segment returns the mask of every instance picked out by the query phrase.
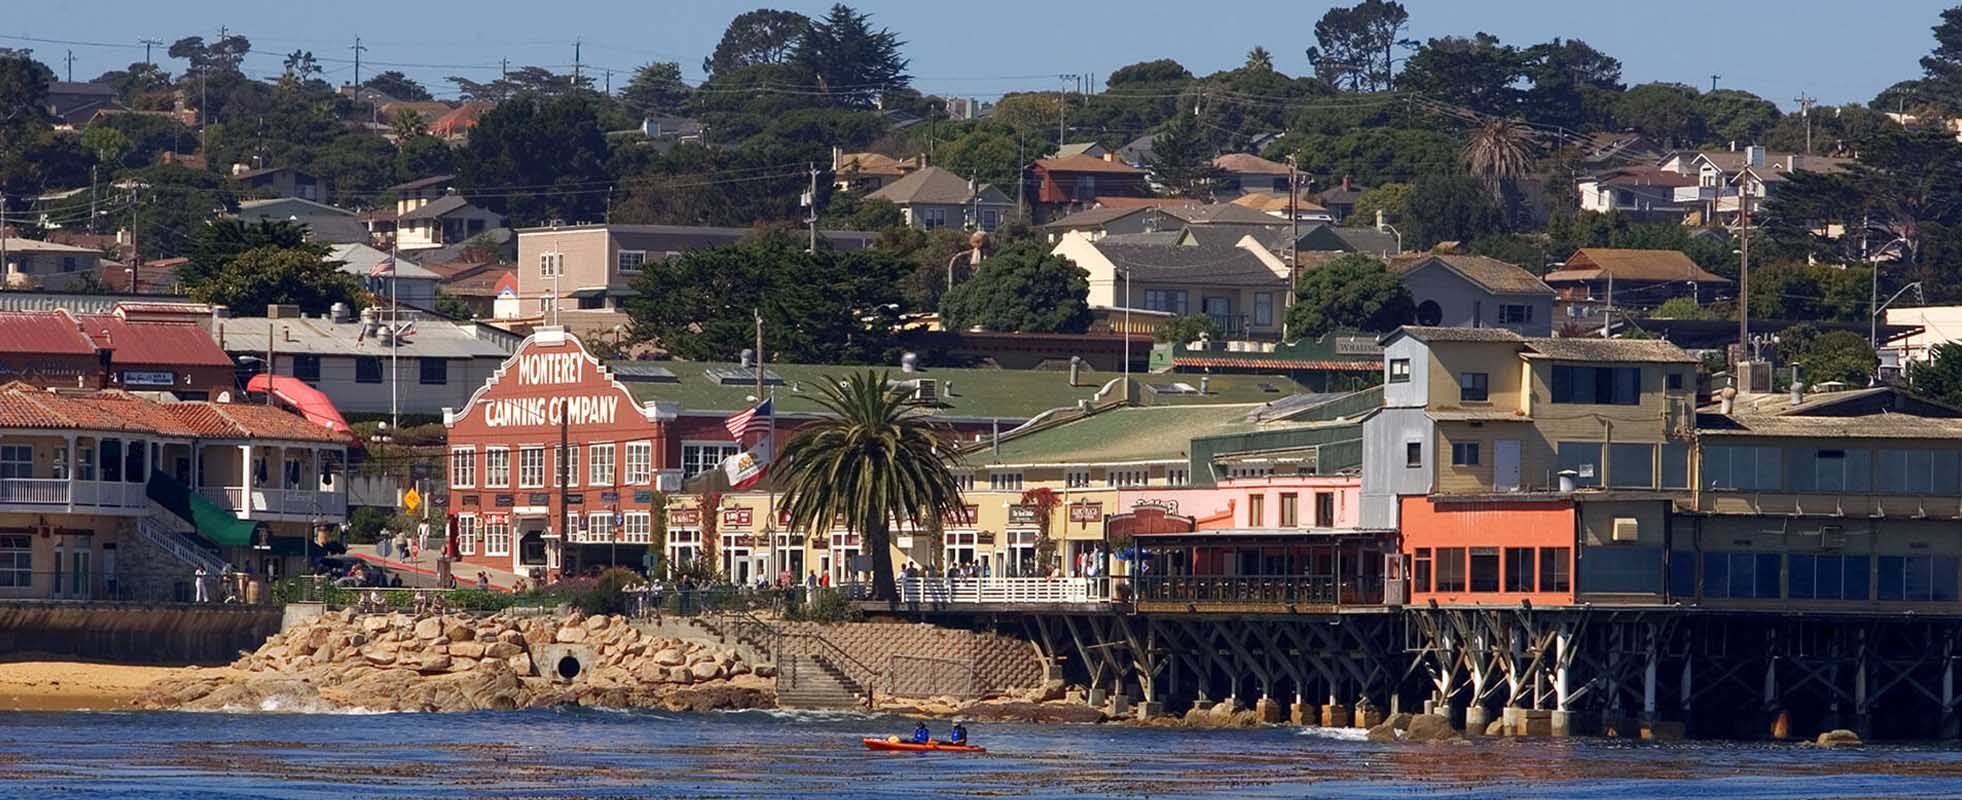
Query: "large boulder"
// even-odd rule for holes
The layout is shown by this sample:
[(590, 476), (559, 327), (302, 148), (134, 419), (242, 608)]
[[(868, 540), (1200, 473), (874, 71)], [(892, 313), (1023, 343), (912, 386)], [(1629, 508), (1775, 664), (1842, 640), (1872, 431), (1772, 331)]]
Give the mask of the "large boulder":
[(449, 646), (449, 654), (454, 657), (475, 659), (485, 656), (487, 649), (485, 645), (475, 641), (466, 640), (462, 641), (456, 641)]
[(1461, 734), (1451, 726), (1450, 721), (1447, 717), (1435, 714), (1419, 714), (1411, 717), (1407, 726), (1406, 739), (1410, 741), (1443, 741), (1462, 738)]
[(692, 677), (696, 682), (710, 681), (723, 677), (722, 667), (713, 661), (705, 660), (694, 664), (689, 669)]
[[(566, 625), (557, 630), (554, 639), (557, 643), (568, 644), (585, 643), (590, 635), (588, 629), (582, 626)], [(595, 619), (605, 620), (604, 616)]]
[(1828, 748), (1862, 747), (1863, 742), (1856, 732), (1846, 729), (1834, 729), (1820, 734), (1816, 740), (1817, 746)]
[(656, 652), (651, 659), (660, 666), (682, 666), (686, 661), (686, 657), (680, 650), (670, 647)]
[(444, 629), (443, 622), (440, 618), (431, 617), (418, 620), (414, 627), (414, 634), (418, 640), (434, 640), (443, 634)]

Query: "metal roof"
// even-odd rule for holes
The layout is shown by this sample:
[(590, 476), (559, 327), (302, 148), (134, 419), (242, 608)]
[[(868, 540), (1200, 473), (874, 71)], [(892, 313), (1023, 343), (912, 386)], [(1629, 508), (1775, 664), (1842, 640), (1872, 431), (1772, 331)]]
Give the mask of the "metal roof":
[(475, 324), (450, 322), (423, 315), (417, 319), (415, 331), (394, 348), (378, 336), (361, 336), (362, 322), (339, 322), (318, 318), (232, 318), (219, 321), (217, 328), (221, 346), (230, 354), (263, 354), (268, 347), (268, 326), (277, 326), (277, 335), (270, 340), (275, 351), (282, 354), (297, 353), (330, 356), (366, 356), (397, 355), (406, 357), (477, 358), (504, 359), (510, 355), (510, 350), (478, 335)]
[(95, 348), (77, 325), (77, 321), (64, 310), (56, 311), (0, 313), (0, 352), (28, 354), (66, 355), (94, 355)]

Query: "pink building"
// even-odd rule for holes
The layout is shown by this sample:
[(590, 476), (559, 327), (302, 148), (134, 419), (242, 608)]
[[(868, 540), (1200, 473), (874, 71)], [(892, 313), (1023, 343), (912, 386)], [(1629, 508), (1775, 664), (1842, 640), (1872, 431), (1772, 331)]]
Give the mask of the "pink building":
[(1252, 529), (1299, 529), (1356, 528), (1360, 526), (1360, 476), (1352, 475), (1250, 477), (1227, 479), (1214, 488), (1150, 486), (1119, 491), (1117, 514), (1140, 508), (1153, 508), (1193, 519), (1195, 528), (1205, 530), (1237, 528)]

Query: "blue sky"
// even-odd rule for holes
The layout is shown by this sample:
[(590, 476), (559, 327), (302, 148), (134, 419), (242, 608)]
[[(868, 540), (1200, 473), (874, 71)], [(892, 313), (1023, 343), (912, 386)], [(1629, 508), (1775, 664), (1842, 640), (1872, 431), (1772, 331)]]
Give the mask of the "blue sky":
[[(255, 2), (230, 0), (6, 0), (0, 35), (123, 45), (60, 44), (0, 38), (0, 46), (27, 47), (62, 74), (65, 51), (74, 50), (74, 76), (81, 81), (142, 58), (141, 38), (171, 41), (189, 34), (215, 38), (221, 25), (246, 34), (255, 45), (247, 70), (256, 75), (277, 73), (282, 53), (311, 49), (338, 83), (352, 77), (349, 47), (358, 33), (367, 45), (362, 72), (399, 68), (446, 95), (445, 75), (494, 78), (499, 61), (570, 67), (575, 39), (584, 39), (581, 60), (597, 71), (612, 67), (617, 89), (633, 66), (652, 60), (677, 60), (691, 82), (729, 20), (756, 3), (671, 0), (541, 3), (536, 0)], [(1727, 3), (1704, 0), (1405, 0), (1415, 38), (1486, 31), (1521, 46), (1557, 37), (1581, 39), (1622, 60), (1627, 82), (1680, 81), (1707, 89), (1715, 72), (1722, 87), (1748, 89), (1789, 109), (1802, 91), (1826, 103), (1865, 102), (1889, 83), (1920, 75), (1917, 59), (1932, 48), (1931, 27), (1950, 0), (1871, 0), (1856, 6), (1823, 0)], [(1304, 50), (1313, 44), (1312, 27), (1330, 4), (1291, 2), (1193, 2), (1189, 0), (922, 2), (859, 0), (853, 5), (903, 36), (918, 88), (933, 93), (984, 97), (1012, 90), (1054, 87), (1057, 72), (1106, 74), (1135, 61), (1171, 56), (1199, 74), (1236, 66), (1254, 44), (1276, 53), (1277, 67), (1294, 75), (1308, 71)], [(817, 15), (829, 4), (800, 0), (769, 5)]]

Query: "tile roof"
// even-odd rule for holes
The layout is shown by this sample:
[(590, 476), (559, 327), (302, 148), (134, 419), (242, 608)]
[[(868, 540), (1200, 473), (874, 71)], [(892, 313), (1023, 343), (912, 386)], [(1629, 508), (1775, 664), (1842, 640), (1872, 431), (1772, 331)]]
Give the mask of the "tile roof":
[(1131, 206), (1129, 207), (1098, 207), (1085, 210), (1042, 225), (1043, 228), (1061, 230), (1100, 227), (1145, 210), (1145, 206)]
[(130, 320), (114, 315), (79, 315), (77, 319), (85, 333), (100, 347), (112, 350), (111, 360), (114, 365), (165, 365), (230, 367), (234, 364), (202, 324), (191, 322)]
[[(883, 199), (901, 205), (920, 203), (958, 205), (969, 203), (977, 193), (986, 193), (990, 187), (987, 183), (977, 185), (949, 170), (934, 166), (929, 166), (906, 175), (872, 193), (867, 197)], [(984, 202), (995, 202), (991, 199), (984, 198)]]
[(1241, 174), (1289, 175), (1291, 171), (1288, 165), (1272, 161), (1247, 153), (1229, 153), (1213, 159), (1213, 166), (1225, 172)]
[(1275, 217), (1254, 209), (1232, 203), (1216, 203), (1194, 207), (1166, 208), (1163, 213), (1177, 217), (1191, 224), (1243, 224), (1277, 226), (1284, 227), (1288, 224), (1286, 220)]
[(1656, 340), (1575, 338), (1534, 338), (1526, 340), (1529, 348), (1540, 355), (1554, 360), (1610, 363), (1700, 363), (1698, 359), (1667, 341)]
[(345, 441), (342, 435), (297, 415), (260, 404), (192, 402), (187, 403), (162, 404), (157, 406), (182, 424), (197, 431), (198, 436), (210, 438), (253, 438), (327, 442)]
[(1164, 246), (1111, 243), (1108, 238), (1091, 244), (1119, 269), (1126, 271), (1136, 279), (1151, 283), (1214, 286), (1251, 286), (1264, 287), (1286, 284), (1285, 265), (1279, 273), (1255, 252), (1234, 245), (1206, 244)]
[(1543, 279), (1548, 283), (1602, 279), (1611, 276), (1620, 280), (1675, 281), (1728, 284), (1732, 281), (1704, 270), (1685, 254), (1674, 250), (1586, 248), (1574, 252), (1562, 269), (1550, 273)]
[(1434, 262), (1441, 264), (1494, 294), (1519, 294), (1552, 295), (1557, 294), (1540, 279), (1516, 265), (1483, 256), (1447, 254), (1423, 254), (1411, 256), (1393, 257), (1388, 264), (1390, 271), (1400, 274), (1407, 274)]
[(451, 137), (460, 135), (475, 127), (482, 115), (495, 106), (491, 103), (480, 101), (467, 101), (430, 123), (428, 129), (430, 134), (440, 137)]
[[(1290, 197), (1284, 192), (1249, 192), (1229, 201), (1234, 205), (1242, 206), (1269, 214), (1281, 214), (1282, 221), (1290, 207)], [(1304, 193), (1294, 197), (1293, 208), (1298, 213), (1326, 212), (1328, 210), (1312, 195)]]
[(1143, 176), (1145, 171), (1116, 160), (1107, 161), (1102, 158), (1084, 155), (1072, 155), (1067, 157), (1037, 160), (1034, 165), (1050, 172), (1075, 172), (1108, 173)]
[(120, 391), (80, 392), (52, 392), (17, 383), (0, 387), (0, 428), (39, 428), (147, 432), (182, 438), (257, 438), (317, 442), (345, 442), (342, 436), (287, 412), (264, 405), (202, 402), (158, 402)]
[(1386, 335), (1380, 340), (1385, 343), (1399, 334), (1406, 335), (1424, 342), (1501, 342), (1524, 343), (1527, 338), (1508, 329), (1495, 328), (1435, 327), (1405, 325)]
[(388, 187), (386, 191), (396, 193), (440, 186), (456, 181), (456, 175), (436, 175), (409, 181)]
[(82, 334), (75, 320), (66, 310), (56, 310), (45, 312), (0, 312), (0, 352), (13, 353), (59, 355), (94, 355), (95, 349), (88, 337)]

